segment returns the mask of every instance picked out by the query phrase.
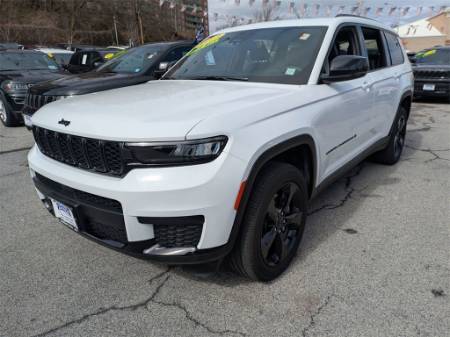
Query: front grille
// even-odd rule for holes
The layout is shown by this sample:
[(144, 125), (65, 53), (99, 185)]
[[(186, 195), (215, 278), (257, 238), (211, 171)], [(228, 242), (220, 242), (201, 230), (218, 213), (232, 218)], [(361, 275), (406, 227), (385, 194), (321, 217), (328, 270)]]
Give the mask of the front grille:
[(99, 196), (86, 192), (75, 189), (59, 183), (45, 177), (38, 173), (36, 173), (36, 176), (39, 182), (40, 182), (50, 189), (67, 197), (75, 201), (113, 212), (122, 213), (122, 207), (119, 201)]
[(123, 143), (110, 141), (105, 141), (70, 135), (49, 130), (34, 126), (33, 129), (34, 138), (41, 152), (45, 155), (53, 159), (66, 164), (84, 169), (115, 176), (121, 176), (124, 172), (124, 162), (121, 155), (122, 151)]
[(416, 79), (450, 79), (450, 71), (440, 70), (414, 70), (414, 75)]
[(202, 233), (203, 223), (183, 224), (177, 224), (176, 222), (172, 224), (153, 224), (155, 240), (159, 245), (166, 248), (185, 247), (196, 247), (198, 244)]
[(88, 233), (93, 236), (102, 240), (110, 240), (117, 241), (123, 243), (127, 243), (127, 236), (125, 226), (118, 226), (114, 224), (108, 223), (102, 223), (94, 221), (89, 221), (84, 224), (84, 231)]
[(51, 96), (41, 95), (31, 94), (29, 93), (25, 99), (25, 103), (27, 106), (37, 110), (38, 109), (47, 104), (56, 101), (58, 98), (58, 96)]

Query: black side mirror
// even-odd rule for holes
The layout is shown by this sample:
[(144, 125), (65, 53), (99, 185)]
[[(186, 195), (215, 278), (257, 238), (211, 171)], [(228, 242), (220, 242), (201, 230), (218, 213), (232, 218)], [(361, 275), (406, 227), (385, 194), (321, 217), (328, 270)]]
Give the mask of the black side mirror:
[(167, 72), (176, 62), (177, 61), (172, 61), (170, 62), (160, 62), (157, 69), (154, 71), (155, 77), (159, 78)]
[(331, 61), (329, 74), (323, 74), (320, 79), (322, 83), (326, 83), (326, 84), (334, 82), (346, 81), (362, 77), (366, 75), (369, 69), (369, 64), (368, 59), (369, 58), (355, 55), (341, 55), (336, 57)]

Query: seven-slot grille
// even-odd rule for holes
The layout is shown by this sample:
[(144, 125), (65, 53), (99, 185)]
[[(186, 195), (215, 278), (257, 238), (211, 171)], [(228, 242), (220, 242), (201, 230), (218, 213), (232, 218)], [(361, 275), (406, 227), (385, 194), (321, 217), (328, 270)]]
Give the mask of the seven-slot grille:
[(59, 96), (48, 96), (42, 95), (28, 94), (25, 101), (25, 104), (30, 107), (36, 109), (36, 110), (49, 103), (57, 100)]
[(117, 176), (121, 176), (124, 171), (124, 163), (122, 159), (122, 151), (123, 143), (119, 142), (107, 141), (86, 138), (57, 132), (34, 126), (33, 131), (34, 137), (40, 151), (45, 155), (55, 160), (84, 169), (106, 174)]

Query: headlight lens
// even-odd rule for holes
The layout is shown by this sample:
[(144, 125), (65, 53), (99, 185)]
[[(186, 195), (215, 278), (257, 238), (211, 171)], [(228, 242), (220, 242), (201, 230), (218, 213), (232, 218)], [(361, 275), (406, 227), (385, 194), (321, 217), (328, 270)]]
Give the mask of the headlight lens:
[(19, 82), (9, 81), (4, 81), (2, 84), (2, 89), (6, 92), (24, 91), (28, 90), (28, 84)]
[(223, 150), (227, 142), (228, 138), (225, 136), (219, 136), (217, 137), (183, 142), (153, 143), (129, 143), (125, 146), (131, 151), (133, 159), (140, 163), (150, 165), (184, 165), (208, 162), (213, 160), (218, 157)]

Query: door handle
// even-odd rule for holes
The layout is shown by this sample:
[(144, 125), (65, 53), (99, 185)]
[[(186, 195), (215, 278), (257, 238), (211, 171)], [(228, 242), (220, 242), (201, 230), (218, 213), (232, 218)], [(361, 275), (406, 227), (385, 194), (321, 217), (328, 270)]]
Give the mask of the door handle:
[(367, 91), (368, 92), (370, 91), (371, 85), (369, 82), (365, 81), (364, 81), (362, 85), (363, 90)]

